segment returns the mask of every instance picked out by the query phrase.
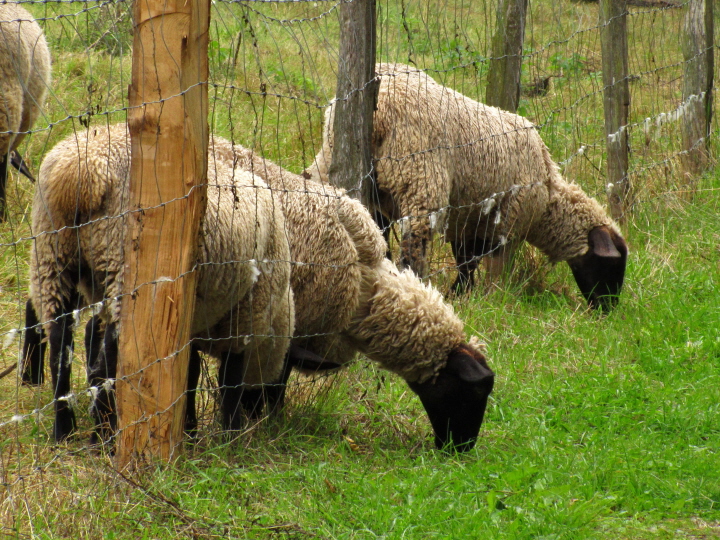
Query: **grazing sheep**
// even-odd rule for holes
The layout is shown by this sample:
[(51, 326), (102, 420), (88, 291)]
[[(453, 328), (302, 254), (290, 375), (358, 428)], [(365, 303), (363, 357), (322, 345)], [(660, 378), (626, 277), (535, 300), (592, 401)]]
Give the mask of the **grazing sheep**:
[[(520, 241), (526, 240), (546, 254), (552, 262), (567, 261), (583, 295), (591, 306), (607, 311), (615, 305), (622, 286), (628, 249), (619, 229), (598, 203), (583, 192), (579, 185), (565, 182), (533, 124), (520, 116), (479, 103), (439, 84), (423, 72), (405, 65), (378, 64), (377, 69), (381, 79), (377, 109), (374, 116), (375, 197), (369, 207), (387, 236), (390, 221), (400, 221), (403, 226), (400, 264), (411, 268), (422, 277), (426, 274), (426, 253), (434, 232), (441, 232), (451, 245), (458, 266), (458, 276), (451, 290), (462, 292), (472, 287), (478, 259), (485, 256), (488, 278), (496, 278)], [(308, 173), (313, 179), (327, 181), (332, 150), (333, 106), (326, 113), (323, 147)]]
[(9, 3), (0, 3), (0, 222), (6, 218), (5, 202), (6, 196), (7, 168), (10, 161), (21, 172), (32, 179), (20, 156), (15, 152), (35, 122), (40, 113), (40, 108), (44, 101), (50, 84), (51, 68), (50, 54), (42, 30), (29, 13), (17, 4)]
[[(467, 343), (463, 323), (435, 289), (424, 284), (410, 271), (401, 272), (385, 257), (386, 243), (369, 213), (359, 202), (348, 197), (340, 189), (306, 180), (241, 147), (216, 137), (211, 142), (212, 156), (260, 176), (279, 196), (285, 216), (292, 261), (291, 285), (294, 292), (296, 323), (293, 345), (310, 354), (340, 365), (348, 363), (358, 351), (405, 379), (424, 404), (433, 427), (438, 448), (450, 443), (457, 449), (465, 450), (473, 448), (495, 378), (478, 346)], [(289, 375), (289, 365), (299, 363), (296, 359), (288, 363), (284, 379)]]
[[(124, 212), (128, 210), (130, 139), (125, 124), (96, 128), (68, 137), (48, 153), (41, 167), (33, 207), (32, 231), (35, 237), (30, 264), (30, 299), (27, 308), (24, 381), (35, 384), (42, 382), (43, 332), (47, 337), (55, 402), (54, 438), (63, 441), (75, 428), (75, 417), (69, 400), (74, 310), (80, 305), (103, 302), (104, 324), (96, 317), (89, 321), (85, 338), (88, 351), (88, 377), (96, 395), (91, 409), (97, 424), (97, 433), (104, 441), (115, 428), (115, 412), (112, 385), (117, 363), (117, 337), (123, 281)], [(237, 429), (241, 426), (242, 410), (257, 403), (263, 385), (275, 383), (283, 376), (284, 362), (294, 325), (294, 306), (290, 284), (290, 255), (282, 210), (261, 178), (214, 159), (208, 170), (207, 209), (201, 226), (196, 303), (191, 332), (193, 338), (190, 378), (197, 384), (200, 350), (220, 359), (220, 382), (224, 428)], [(194, 408), (186, 426), (192, 429)]]

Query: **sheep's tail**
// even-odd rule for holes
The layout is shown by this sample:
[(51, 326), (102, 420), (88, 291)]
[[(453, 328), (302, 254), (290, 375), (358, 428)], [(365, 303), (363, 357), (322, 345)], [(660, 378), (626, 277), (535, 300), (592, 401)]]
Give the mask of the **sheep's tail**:
[(125, 124), (118, 124), (108, 127), (92, 128), (86, 131), (73, 134), (62, 141), (51, 150), (43, 161), (38, 177), (38, 188), (36, 196), (41, 198), (40, 204), (57, 220), (77, 220), (78, 215), (88, 217), (102, 210), (107, 200), (106, 194), (115, 186), (126, 184), (130, 165), (130, 138)]

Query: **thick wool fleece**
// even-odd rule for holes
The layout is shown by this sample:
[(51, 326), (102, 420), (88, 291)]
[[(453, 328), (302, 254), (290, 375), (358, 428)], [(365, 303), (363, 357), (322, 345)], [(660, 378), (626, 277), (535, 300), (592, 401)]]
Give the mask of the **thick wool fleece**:
[[(259, 177), (223, 162), (216, 162), (208, 171), (207, 207), (201, 227), (196, 305), (191, 332), (200, 348), (216, 356), (227, 351), (246, 353), (245, 383), (254, 384), (278, 379), (294, 325), (294, 306), (290, 284), (290, 255), (283, 214), (272, 193)], [(107, 317), (114, 322), (119, 321), (120, 297), (123, 291), (123, 252), (130, 159), (130, 140), (125, 123), (93, 129), (66, 138), (48, 154), (41, 167), (33, 208), (33, 231), (35, 235), (30, 268), (31, 301), (42, 322), (53, 320), (77, 288), (88, 303), (109, 299)]]
[(445, 366), (450, 351), (466, 341), (462, 323), (434, 288), (425, 285), (411, 272), (401, 272), (385, 258), (386, 245), (379, 230), (367, 210), (357, 201), (348, 197), (338, 188), (314, 182), (289, 172), (246, 149), (216, 137), (211, 143), (217, 159), (226, 159), (261, 176), (279, 195), (285, 216), (293, 263), (291, 279), (295, 297), (296, 329), (294, 342), (330, 360), (343, 364), (351, 360), (358, 350), (409, 381), (425, 382)]
[(411, 270), (399, 272), (393, 263), (385, 259), (380, 265), (366, 270), (363, 277), (362, 298), (347, 333), (365, 355), (381, 363), (387, 369), (398, 374), (408, 381), (421, 383), (435, 376), (445, 364), (449, 352), (466, 341), (463, 324), (454, 313), (452, 307), (444, 302), (442, 296), (434, 287), (422, 284)]
[[(417, 239), (428, 240), (434, 231), (444, 233), (446, 241), (465, 240), (470, 246), (476, 238), (485, 240), (486, 245), (501, 245), (512, 239), (525, 239), (542, 250), (552, 261), (569, 260), (587, 253), (589, 230), (606, 224), (620, 234), (612, 220), (597, 202), (583, 193), (580, 187), (564, 180), (534, 126), (521, 116), (479, 103), (437, 83), (423, 71), (404, 65), (377, 64), (376, 69), (381, 79), (377, 110), (374, 117), (374, 153), (378, 196), (371, 209), (380, 211), (390, 219), (404, 221), (403, 250), (422, 252)], [(323, 147), (309, 171), (313, 179), (327, 181), (332, 149), (333, 106), (326, 113)], [(419, 262), (413, 268), (422, 273), (423, 263)], [(422, 254), (408, 253), (411, 260)]]
[(10, 3), (0, 3), (0, 159), (5, 158), (9, 152), (18, 147), (37, 119), (50, 86), (51, 70), (51, 60), (49, 50), (41, 28), (30, 14), (18, 4)]

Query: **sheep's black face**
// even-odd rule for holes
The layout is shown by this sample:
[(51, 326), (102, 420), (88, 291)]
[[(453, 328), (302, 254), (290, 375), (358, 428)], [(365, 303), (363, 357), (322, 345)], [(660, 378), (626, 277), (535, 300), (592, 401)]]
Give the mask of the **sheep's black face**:
[(440, 372), (435, 382), (429, 381), (421, 384), (409, 383), (410, 387), (420, 398), (427, 412), (434, 430), (436, 447), (441, 448), (451, 445), (454, 450), (467, 451), (474, 447), (485, 412), (488, 397), (494, 386), (494, 374), (488, 366), (484, 356), (467, 345), (461, 345), (451, 352), (446, 365)]
[(581, 257), (568, 262), (581, 292), (591, 307), (600, 309), (605, 312), (609, 312), (617, 304), (623, 283), (628, 251), (627, 244), (623, 238), (609, 227), (601, 226), (591, 230), (588, 236), (589, 249), (587, 253)]

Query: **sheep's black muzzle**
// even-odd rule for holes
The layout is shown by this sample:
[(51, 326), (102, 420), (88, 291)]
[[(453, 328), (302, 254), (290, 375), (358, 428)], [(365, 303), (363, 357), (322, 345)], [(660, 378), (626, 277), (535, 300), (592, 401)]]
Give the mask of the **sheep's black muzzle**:
[(617, 305), (623, 284), (628, 251), (627, 245), (622, 237), (609, 227), (603, 226), (592, 229), (588, 236), (589, 249), (586, 254), (568, 262), (580, 290), (590, 307), (601, 310), (606, 313), (610, 311)]
[(456, 451), (467, 451), (474, 447), (484, 416), (488, 398), (494, 386), (494, 374), (488, 366), (484, 356), (468, 345), (461, 345), (451, 352), (446, 365), (440, 372), (435, 380), (422, 383), (409, 383), (410, 387), (420, 398), (427, 412), (435, 433), (435, 443), (438, 448), (450, 448)]

